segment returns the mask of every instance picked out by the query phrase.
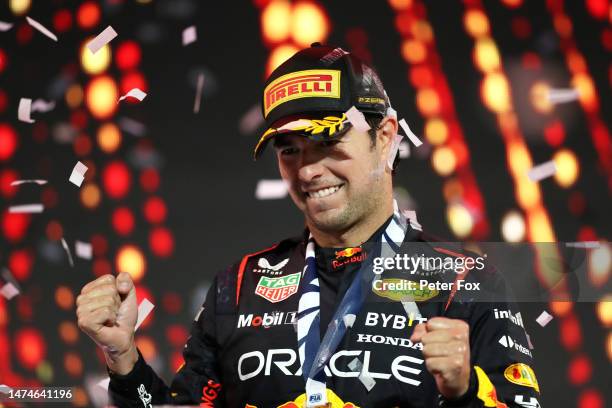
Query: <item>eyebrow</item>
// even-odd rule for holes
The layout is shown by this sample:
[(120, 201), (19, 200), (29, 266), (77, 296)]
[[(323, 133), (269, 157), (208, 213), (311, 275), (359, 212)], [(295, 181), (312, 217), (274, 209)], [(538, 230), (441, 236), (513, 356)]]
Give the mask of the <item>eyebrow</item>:
[(289, 138), (285, 136), (278, 136), (274, 138), (273, 143), (273, 147), (277, 149), (286, 147), (294, 145), (289, 141)]

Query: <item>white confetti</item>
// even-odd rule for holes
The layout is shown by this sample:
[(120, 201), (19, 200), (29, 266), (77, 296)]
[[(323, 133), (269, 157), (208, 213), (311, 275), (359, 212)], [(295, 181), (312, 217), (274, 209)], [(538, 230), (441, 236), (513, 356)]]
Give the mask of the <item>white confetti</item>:
[(197, 321), (199, 318), (201, 314), (204, 310), (204, 306), (201, 306), (196, 315), (194, 319), (194, 321)]
[(375, 386), (376, 382), (367, 372), (363, 371), (362, 371), (358, 377), (359, 379), (365, 387), (368, 392)]
[(138, 307), (138, 316), (135, 328), (134, 330), (136, 331), (142, 323), (154, 308), (155, 307), (148, 299), (144, 298), (141, 302)]
[(133, 88), (126, 94), (120, 97), (118, 102), (123, 100), (127, 98), (128, 97), (132, 97), (137, 99), (141, 102), (147, 95), (147, 94), (138, 88)]
[(121, 129), (132, 134), (133, 135), (139, 137), (144, 135), (146, 131), (146, 128), (144, 124), (133, 119), (127, 117), (123, 117), (119, 119), (119, 125)]
[(531, 181), (536, 182), (552, 176), (556, 173), (557, 170), (555, 162), (551, 160), (551, 161), (546, 162), (539, 165), (535, 166), (529, 170), (527, 175)]
[(44, 209), (44, 208), (43, 204), (27, 204), (23, 205), (11, 206), (9, 208), (9, 213), (42, 213)]
[(11, 186), (16, 186), (24, 184), (34, 183), (39, 185), (43, 185), (47, 184), (48, 181), (47, 180), (39, 179), (29, 179), (25, 180), (16, 180), (10, 183)]
[(7, 282), (0, 290), (0, 294), (2, 294), (2, 296), (8, 300), (10, 300), (14, 297), (18, 295), (20, 293), (17, 287), (10, 282)]
[(75, 165), (69, 178), (69, 181), (79, 187), (80, 187), (84, 179), (85, 174), (88, 169), (86, 165), (85, 165), (79, 161), (78, 161), (76, 165)]
[(0, 32), (4, 32), (8, 31), (12, 28), (14, 24), (5, 22), (4, 21), (0, 21)]
[(182, 46), (186, 46), (196, 41), (197, 39), (197, 32), (196, 27), (192, 25), (192, 26), (185, 28), (182, 33)]
[(356, 357), (348, 363), (347, 366), (352, 372), (360, 372), (362, 368), (362, 364), (360, 360)]
[(54, 101), (50, 101), (48, 102), (42, 99), (36, 99), (31, 105), (31, 112), (43, 112), (41, 113), (52, 111), (55, 107), (55, 103)]
[(529, 334), (525, 333), (527, 338), (528, 347), (531, 351), (532, 349), (533, 351), (534, 347), (531, 341)]
[(405, 159), (410, 157), (411, 151), (410, 146), (407, 142), (403, 141), (401, 141), (399, 147), (399, 155), (401, 159)]
[(27, 16), (26, 15), (26, 19), (28, 23), (29, 24), (34, 28), (46, 36), (57, 42), (58, 40), (56, 35), (54, 34), (41, 24), (35, 20)]
[(203, 87), (205, 78), (204, 73), (199, 73), (197, 79), (196, 95), (195, 97), (193, 111), (195, 113), (199, 113)]
[(353, 325), (355, 321), (356, 315), (354, 314), (347, 314), (343, 316), (343, 320), (345, 325), (347, 328), (351, 328)]
[(245, 135), (253, 133), (258, 128), (263, 124), (263, 118), (261, 112), (261, 105), (255, 104), (244, 114), (240, 120), (239, 125), (239, 130), (241, 134)]
[(412, 228), (417, 230), (422, 231), (422, 227), (418, 221), (416, 211), (412, 210), (405, 210), (402, 212), (405, 218), (408, 219)]
[(422, 141), (412, 132), (404, 118), (402, 119), (399, 122), (399, 123), (401, 127), (404, 131), (409, 139), (415, 146), (416, 147), (418, 147), (422, 145)]
[(545, 327), (552, 319), (553, 321), (553, 316), (548, 313), (547, 311), (543, 311), (538, 317), (536, 320), (536, 321), (541, 327)]
[(393, 168), (393, 164), (398, 153), (399, 148), (402, 140), (403, 138), (401, 135), (397, 134), (394, 137), (393, 143), (390, 150), (388, 155), (387, 164), (388, 168), (392, 170)]
[(6, 394), (13, 390), (12, 388), (5, 384), (0, 384), (0, 393), (2, 393)]
[(600, 243), (597, 241), (586, 241), (582, 242), (570, 242), (566, 243), (567, 248), (568, 247), (583, 248), (590, 249), (595, 249), (600, 247)]
[(345, 114), (352, 125), (359, 131), (366, 131), (371, 128), (367, 122), (362, 112), (358, 110), (354, 105), (349, 110), (345, 112)]
[(92, 257), (92, 245), (89, 243), (84, 242), (76, 240), (75, 245), (75, 252), (77, 257), (84, 259), (91, 259)]
[(288, 193), (287, 185), (284, 180), (272, 179), (263, 179), (258, 181), (255, 194), (255, 198), (259, 200), (276, 199), (281, 199), (286, 197)]
[(110, 25), (105, 29), (92, 40), (87, 44), (87, 48), (91, 51), (92, 54), (96, 54), (99, 50), (111, 41), (119, 34), (115, 31)]
[(108, 390), (109, 382), (110, 382), (110, 378), (105, 378), (97, 383), (98, 386), (106, 390)]
[(578, 90), (574, 89), (550, 89), (547, 95), (548, 101), (553, 104), (558, 104), (570, 102), (578, 100), (580, 95)]
[(62, 246), (67, 254), (68, 259), (71, 267), (74, 267), (74, 264), (72, 256), (69, 248), (67, 243), (63, 237), (61, 239)]
[(33, 123), (36, 121), (32, 119), (31, 118), (31, 108), (32, 100), (28, 98), (21, 98), (19, 103), (18, 110), (18, 119), (23, 122), (29, 123)]

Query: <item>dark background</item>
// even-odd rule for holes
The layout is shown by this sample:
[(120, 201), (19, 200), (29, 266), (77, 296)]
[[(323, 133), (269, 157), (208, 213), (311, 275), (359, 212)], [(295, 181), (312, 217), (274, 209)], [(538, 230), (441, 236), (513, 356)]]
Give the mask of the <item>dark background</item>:
[[(275, 46), (262, 39), (260, 14), (269, 2), (128, 1), (76, 2), (56, 1), (35, 2), (26, 13), (59, 35), (58, 43), (29, 28), (23, 15), (16, 15), (3, 3), (0, 21), (16, 23), (12, 30), (0, 34), (0, 123), (13, 129), (19, 140), (15, 153), (0, 161), (1, 211), (12, 205), (45, 201), (45, 213), (32, 215), (20, 238), (7, 237), (7, 213), (3, 215), (0, 266), (12, 269), (22, 293), (11, 301), (0, 300), (0, 384), (72, 385), (78, 388), (77, 406), (93, 405), (99, 396), (94, 383), (104, 377), (104, 368), (94, 344), (85, 335), (70, 336), (76, 326), (73, 301), (84, 284), (103, 272), (116, 272), (115, 255), (126, 243), (139, 247), (147, 262), (144, 276), (139, 282), (139, 298), (148, 297), (157, 308), (137, 333), (140, 348), (167, 381), (180, 362), (180, 353), (192, 318), (199, 307), (214, 273), (243, 256), (301, 231), (304, 221), (289, 199), (257, 200), (254, 195), (258, 180), (279, 178), (275, 160), (269, 151), (258, 163), (251, 160), (251, 151), (263, 129), (261, 124), (247, 131), (240, 130), (240, 122), (259, 102), (269, 54)], [(571, 75), (546, 1), (533, 0), (513, 8), (494, 0), (483, 3), (508, 78), (519, 123), (534, 163), (549, 161), (557, 149), (544, 141), (543, 128), (553, 120), (561, 120), (566, 134), (563, 144), (577, 156), (581, 173), (573, 185), (564, 189), (551, 179), (540, 181), (542, 199), (557, 241), (610, 240), (611, 172), (601, 162), (591, 138), (587, 114), (578, 101), (558, 106), (548, 115), (535, 113), (528, 94), (534, 81), (544, 79), (554, 88), (569, 88)], [(436, 48), (471, 158), (470, 165), (483, 200), (489, 231), (478, 239), (501, 242), (500, 221), (509, 210), (518, 209), (504, 144), (495, 116), (483, 103), (480, 93), (482, 76), (472, 61), (473, 40), (463, 27), (464, 9), (477, 1), (425, 1), (423, 9), (434, 33)], [(610, 404), (610, 316), (597, 318), (605, 303), (575, 303), (543, 329), (533, 321), (547, 305), (523, 304), (523, 315), (534, 346), (543, 406), (603, 407)], [(369, 60), (379, 73), (396, 110), (422, 140), (425, 119), (415, 103), (416, 90), (408, 80), (408, 64), (401, 56), (402, 37), (396, 24), (397, 11), (385, 1), (333, 2), (316, 3), (329, 20), (329, 35), (322, 40), (351, 50)], [(135, 70), (146, 79), (148, 97), (141, 103), (120, 103), (112, 117), (101, 121), (92, 116), (86, 103), (70, 109), (63, 96), (70, 83), (86, 87), (92, 77), (82, 70), (78, 53), (83, 40), (100, 32), (109, 24), (120, 34), (110, 44), (113, 51), (125, 40), (137, 41), (143, 57)], [(573, 26), (573, 37), (595, 85), (599, 104), (598, 115), (607, 131), (608, 157), (612, 114), (609, 17), (600, 19), (593, 10), (599, 2), (560, 1)], [(427, 143), (402, 162), (394, 183), (411, 197), (405, 202), (417, 211), (420, 224), (433, 235), (456, 240), (446, 219), (445, 178), (433, 169)], [(123, 131), (121, 147), (109, 155), (98, 148), (96, 134), (101, 122), (119, 122), (124, 116), (143, 123), (147, 130), (140, 138)], [(100, 186), (102, 197), (96, 209), (86, 208), (79, 199), (79, 189), (67, 181), (77, 159), (89, 165), (86, 182)], [(125, 162), (131, 178), (130, 190), (122, 197), (111, 198), (100, 175), (109, 162)], [(71, 269), (57, 236), (57, 225), (67, 242), (96, 240), (93, 261), (77, 259)], [(34, 114), (35, 125), (17, 121), (17, 107), (21, 97), (57, 101), (54, 111)], [(58, 123), (71, 124), (79, 138), (88, 139), (93, 147), (83, 154), (71, 143), (60, 143), (52, 136)], [(131, 209), (136, 223), (129, 233), (120, 234), (112, 224), (112, 213), (121, 206)], [(159, 197), (167, 207), (167, 217), (152, 223), (143, 215), (143, 204), (152, 196)], [(99, 5), (102, 13), (97, 23), (84, 29), (75, 18), (84, 2)], [(162, 227), (174, 243), (169, 253), (161, 256), (151, 249), (150, 234)], [(40, 178), (50, 180), (45, 187), (6, 188), (7, 171), (17, 171), (19, 179)], [(145, 168), (153, 167), (161, 179), (158, 189), (145, 190), (139, 180)], [(205, 72), (205, 85), (199, 114), (192, 113), (197, 73)], [(61, 32), (53, 28), (54, 15), (64, 9), (73, 16), (71, 27)], [(199, 40), (185, 48), (181, 44), (181, 30), (195, 23)], [(527, 51), (540, 56), (541, 70), (527, 70), (521, 63)], [(511, 29), (518, 17), (528, 22), (529, 34), (521, 38)], [(119, 82), (126, 74), (112, 62), (105, 73)], [(132, 156), (143, 151), (157, 158), (151, 166)]]

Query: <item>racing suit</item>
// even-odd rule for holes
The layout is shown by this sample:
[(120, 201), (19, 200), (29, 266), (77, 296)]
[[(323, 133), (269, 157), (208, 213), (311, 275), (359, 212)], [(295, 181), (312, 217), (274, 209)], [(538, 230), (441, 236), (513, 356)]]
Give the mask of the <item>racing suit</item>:
[[(453, 282), (457, 280), (457, 272), (435, 271), (425, 268), (411, 274), (397, 270), (385, 270), (369, 292), (361, 309), (325, 366), (327, 398), (332, 407), (516, 407), (539, 408), (539, 386), (530, 365), (532, 358), (520, 313), (515, 304), (507, 300), (510, 296), (500, 275), (494, 268), (488, 267), (459, 275), (464, 279), (463, 290), (448, 291), (426, 288), (408, 290), (420, 313), (409, 312), (402, 299), (393, 288), (414, 278)], [(194, 322), (184, 352), (184, 362), (168, 388), (140, 355), (132, 371), (125, 376), (110, 372), (109, 397), (118, 407), (144, 407), (165, 404), (217, 407), (272, 407), (295, 408), (305, 406), (305, 383), (297, 351), (296, 327), (300, 280), (304, 266), (306, 236), (282, 241), (271, 247), (243, 257), (241, 261), (218, 273)], [(415, 325), (435, 316), (462, 319), (469, 324), (471, 369), (468, 391), (459, 399), (447, 400), (439, 394), (433, 377), (427, 370), (422, 353), (422, 344), (409, 341)], [(360, 265), (370, 255), (365, 245), (359, 248), (335, 249), (317, 248), (316, 257), (321, 283), (321, 327), (326, 327), (337, 305)], [(438, 248), (421, 232), (409, 227), (402, 248), (418, 246), (417, 253), (427, 256), (465, 257), (467, 253)], [(475, 291), (465, 290), (466, 283), (483, 286), (478, 294), (494, 294), (485, 302), (477, 301)]]

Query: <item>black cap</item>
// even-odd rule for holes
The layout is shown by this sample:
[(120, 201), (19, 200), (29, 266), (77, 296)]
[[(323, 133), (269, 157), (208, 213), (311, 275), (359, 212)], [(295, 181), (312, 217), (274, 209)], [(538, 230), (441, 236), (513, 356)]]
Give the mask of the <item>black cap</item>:
[(364, 113), (385, 115), (389, 106), (389, 102), (377, 73), (370, 67), (343, 49), (324, 46), (319, 43), (313, 43), (311, 47), (299, 51), (273, 71), (266, 81), (263, 96), (262, 110), (267, 129), (261, 137), (254, 151), (255, 158), (259, 156), (268, 140), (280, 133), (299, 131), (307, 136), (313, 135), (317, 139), (337, 136), (345, 128), (346, 117), (342, 114), (353, 107)]

